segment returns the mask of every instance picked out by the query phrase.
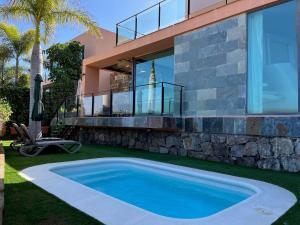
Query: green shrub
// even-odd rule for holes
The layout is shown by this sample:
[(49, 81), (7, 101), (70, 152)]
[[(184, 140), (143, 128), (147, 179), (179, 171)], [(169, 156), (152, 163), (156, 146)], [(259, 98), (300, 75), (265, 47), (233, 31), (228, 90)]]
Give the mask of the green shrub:
[(0, 124), (2, 124), (8, 121), (9, 121), (10, 117), (12, 113), (12, 110), (9, 104), (5, 99), (1, 98), (0, 99)]
[(9, 86), (9, 85), (3, 88), (0, 88), (0, 98), (2, 98), (6, 100), (9, 104), (11, 108), (12, 112), (10, 119), (11, 122), (28, 124), (29, 114), (29, 88), (23, 87)]

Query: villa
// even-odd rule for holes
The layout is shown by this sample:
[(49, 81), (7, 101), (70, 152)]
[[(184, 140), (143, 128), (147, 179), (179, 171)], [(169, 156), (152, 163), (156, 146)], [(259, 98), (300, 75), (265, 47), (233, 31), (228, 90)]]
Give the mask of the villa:
[(85, 45), (85, 55), (80, 96), (77, 100), (76, 115), (68, 112), (66, 107), (64, 125), (76, 127), (76, 134), (82, 143), (94, 143), (104, 145), (121, 146), (148, 151), (192, 157), (201, 159), (231, 163), (261, 168), (294, 172), (300, 171), (300, 133), (298, 59), (299, 43), (299, 1), (259, 0), (168, 0), (159, 3), (117, 24), (115, 33), (101, 29), (103, 38), (97, 39), (86, 33), (74, 39)]

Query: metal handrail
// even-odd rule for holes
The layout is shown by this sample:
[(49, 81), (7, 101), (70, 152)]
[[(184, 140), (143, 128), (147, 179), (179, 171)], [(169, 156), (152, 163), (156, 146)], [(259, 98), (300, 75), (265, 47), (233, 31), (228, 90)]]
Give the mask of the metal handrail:
[[(176, 84), (168, 82), (155, 82), (157, 83), (150, 84), (136, 85), (135, 87), (131, 85), (122, 87), (125, 89), (127, 88), (129, 92), (130, 91), (133, 91), (135, 88), (135, 90), (140, 87), (154, 85), (165, 84), (179, 87), (184, 88), (184, 86), (179, 84)], [(117, 93), (122, 92), (126, 92), (126, 90), (114, 89), (107, 89), (105, 90), (96, 92), (92, 92), (84, 94), (83, 94), (80, 96), (87, 97), (91, 97), (94, 93), (94, 96), (98, 96), (100, 93), (100, 95), (109, 94), (110, 92)]]
[(123, 20), (117, 23), (116, 25), (120, 25), (119, 24), (124, 22), (139, 15), (140, 14), (144, 13), (144, 12), (149, 10), (150, 9), (151, 9), (162, 3), (166, 1), (169, 1), (167, 0), (163, 0), (159, 2), (141, 11)]

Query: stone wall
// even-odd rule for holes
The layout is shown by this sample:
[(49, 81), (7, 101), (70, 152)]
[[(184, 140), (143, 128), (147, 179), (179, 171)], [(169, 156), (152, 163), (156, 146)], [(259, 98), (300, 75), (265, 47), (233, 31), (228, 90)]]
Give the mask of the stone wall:
[(214, 24), (176, 37), (175, 42), (175, 72), (174, 70), (175, 83), (184, 85), (184, 103), (183, 108), (185, 116), (215, 116), (238, 115), (244, 115), (246, 111), (246, 38), (247, 33), (246, 28), (246, 15), (244, 14)]
[(168, 154), (191, 157), (201, 159), (247, 166), (265, 169), (280, 170), (292, 172), (300, 172), (300, 139), (294, 138), (265, 137), (236, 135), (213, 134), (182, 132), (172, 132), (149, 130), (117, 129), (81, 128), (79, 136), (82, 143), (87, 143), (114, 146), (120, 146), (164, 154)]
[(110, 88), (115, 91), (126, 91), (130, 89), (128, 88), (132, 86), (132, 75), (127, 74), (123, 73), (116, 72), (112, 72), (110, 78)]

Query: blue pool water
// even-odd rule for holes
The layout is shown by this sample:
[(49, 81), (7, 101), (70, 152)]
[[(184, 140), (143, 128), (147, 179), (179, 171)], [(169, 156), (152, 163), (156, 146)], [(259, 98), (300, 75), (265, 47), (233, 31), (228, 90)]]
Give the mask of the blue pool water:
[(78, 166), (64, 167), (53, 169), (52, 171), (62, 176), (70, 179), (113, 197), (157, 214), (169, 217), (187, 219), (194, 219), (209, 216), (240, 202), (248, 198), (255, 192), (244, 187), (240, 187), (198, 177), (194, 177), (187, 174), (181, 174), (144, 165), (132, 164), (125, 162), (102, 162), (97, 164), (87, 164)]

